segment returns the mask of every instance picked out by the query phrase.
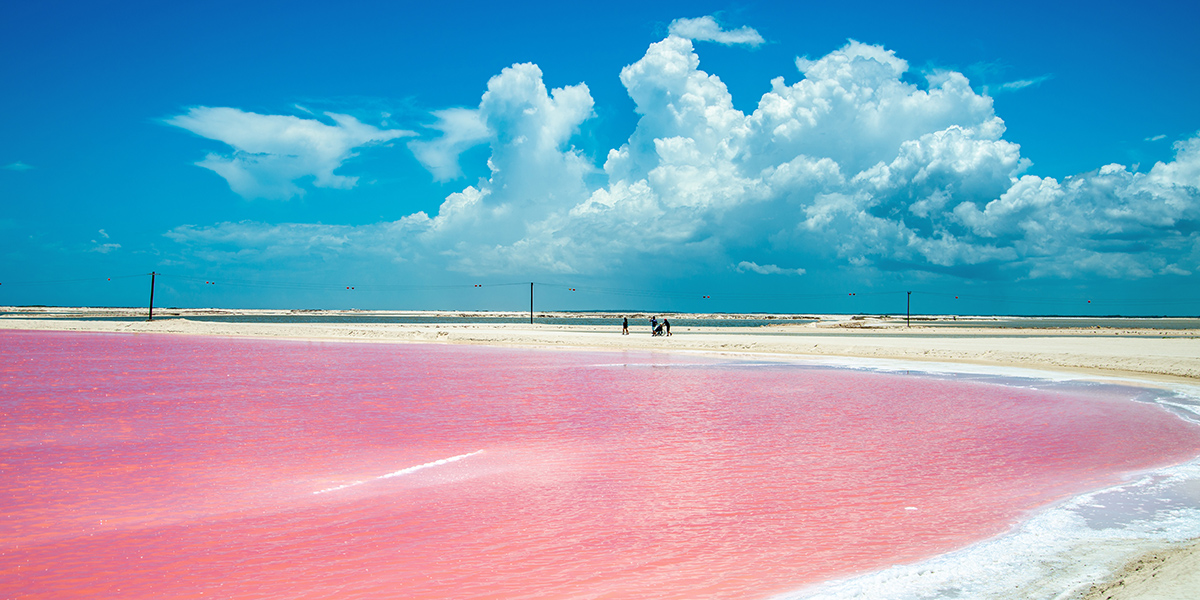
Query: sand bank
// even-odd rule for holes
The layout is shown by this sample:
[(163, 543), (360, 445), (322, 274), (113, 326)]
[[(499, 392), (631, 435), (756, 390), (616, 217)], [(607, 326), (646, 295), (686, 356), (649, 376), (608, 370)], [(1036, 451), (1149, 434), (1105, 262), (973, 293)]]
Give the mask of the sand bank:
[(1109, 581), (1092, 586), (1083, 598), (1089, 600), (1193, 600), (1200, 597), (1200, 541), (1185, 545), (1168, 547), (1141, 555), (1123, 566)]
[[(9, 309), (1, 312), (0, 329), (201, 335), (357, 342), (475, 344), (523, 347), (583, 348), (609, 350), (695, 351), (704, 353), (774, 355), (795, 359), (834, 357), (940, 362), (1065, 372), (1078, 376), (1190, 387), (1200, 385), (1200, 329), (1139, 327), (1027, 327), (993, 324), (985, 320), (924, 318), (907, 327), (902, 318), (813, 317), (814, 321), (800, 324), (786, 322), (760, 327), (675, 327), (671, 337), (651, 337), (644, 315), (631, 315), (631, 335), (622, 335), (618, 318), (609, 325), (486, 323), (462, 322), (463, 313), (420, 313), (434, 322), (409, 323), (325, 322), (321, 323), (200, 321), (196, 317), (256, 315), (267, 311), (164, 310), (156, 321), (104, 319), (137, 318), (139, 311), (124, 309)], [(1200, 598), (1200, 540), (1187, 544), (1159, 548), (1124, 565), (1109, 565), (1117, 574), (1069, 597), (1095, 599)], [(439, 316), (458, 318), (459, 322), (436, 322)], [(296, 311), (273, 311), (292, 315)]]
[[(392, 323), (346, 322), (299, 323), (289, 322), (232, 322), (192, 320), (199, 317), (294, 315), (297, 311), (221, 311), (194, 309), (163, 311), (155, 321), (96, 320), (92, 317), (113, 318), (144, 316), (144, 312), (122, 309), (23, 309), (26, 313), (10, 311), (0, 319), (0, 328), (16, 329), (238, 336), (320, 340), (390, 342), (428, 342), (533, 347), (562, 347), (769, 354), (797, 357), (849, 357), (962, 363), (1059, 371), (1110, 377), (1142, 378), (1175, 383), (1200, 383), (1200, 329), (1177, 329), (1090, 327), (1014, 327), (1010, 320), (1002, 328), (985, 319), (935, 319), (924, 317), (907, 328), (903, 318), (812, 316), (816, 321), (797, 325), (780, 318), (779, 323), (760, 327), (675, 327), (671, 337), (651, 337), (645, 315), (631, 315), (631, 335), (621, 335), (619, 320), (608, 316), (612, 325), (489, 323), (462, 322), (464, 313), (409, 313), (436, 320), (439, 316), (456, 318), (460, 322)], [(44, 318), (38, 310), (57, 310), (64, 318)], [(678, 323), (699, 315), (671, 316)], [(321, 314), (365, 314), (330, 311)]]

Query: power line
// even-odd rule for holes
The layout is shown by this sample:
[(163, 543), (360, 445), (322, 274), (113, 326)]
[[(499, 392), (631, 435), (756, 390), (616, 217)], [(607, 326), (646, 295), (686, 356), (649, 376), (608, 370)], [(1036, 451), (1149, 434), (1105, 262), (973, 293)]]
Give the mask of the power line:
[(145, 277), (150, 275), (150, 273), (139, 273), (137, 274), (113, 276), (109, 277), (99, 277), (101, 276), (69, 279), (42, 280), (22, 281), (6, 281), (0, 282), (0, 285), (37, 285), (52, 284), (105, 281), (117, 279), (124, 279), (138, 277)]
[(106, 276), (0, 282), (0, 286), (27, 286), (106, 282), (142, 277), (158, 277), (181, 282), (239, 288), (320, 292), (347, 290), (366, 292), (428, 292), (535, 285), (552, 290), (579, 292), (584, 296), (616, 296), (630, 298), (660, 300), (712, 300), (718, 303), (739, 302), (787, 302), (793, 304), (840, 299), (848, 303), (844, 307), (852, 308), (860, 298), (881, 298), (891, 296), (921, 297), (937, 301), (936, 308), (944, 310), (949, 302), (962, 302), (964, 307), (983, 302), (1005, 306), (1039, 306), (1103, 308), (1109, 310), (1156, 307), (1198, 306), (1200, 300), (1192, 298), (1117, 299), (1094, 295), (1033, 295), (1008, 296), (924, 290), (893, 289), (868, 291), (755, 292), (673, 288), (655, 289), (568, 284), (559, 282), (515, 281), (492, 283), (426, 284), (403, 284), (290, 280), (270, 280), (195, 276), (157, 272)]
[(159, 272), (159, 276), (181, 281), (238, 287), (290, 290), (331, 291), (349, 289), (369, 291), (424, 291), (461, 289), (487, 287), (505, 287), (526, 285), (530, 282), (515, 282), (480, 284), (441, 284), (437, 285), (425, 284), (394, 284), (364, 283), (348, 281), (344, 283), (267, 280), (252, 280), (216, 277), (204, 278), (193, 276), (168, 274)]

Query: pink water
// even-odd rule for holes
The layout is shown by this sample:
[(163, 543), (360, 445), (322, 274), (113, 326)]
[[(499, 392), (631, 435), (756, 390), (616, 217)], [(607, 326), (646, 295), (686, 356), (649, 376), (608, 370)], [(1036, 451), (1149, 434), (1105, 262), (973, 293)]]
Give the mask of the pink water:
[(746, 365), (665, 354), (545, 351), (446, 346), (318, 343), (169, 336), (0, 332), (0, 598), (756, 598), (811, 583), (935, 555), (1002, 532), (1035, 507), (1118, 479), (1123, 474), (1200, 455), (1200, 429), (1116, 388), (1038, 390), (910, 376), (779, 365)]

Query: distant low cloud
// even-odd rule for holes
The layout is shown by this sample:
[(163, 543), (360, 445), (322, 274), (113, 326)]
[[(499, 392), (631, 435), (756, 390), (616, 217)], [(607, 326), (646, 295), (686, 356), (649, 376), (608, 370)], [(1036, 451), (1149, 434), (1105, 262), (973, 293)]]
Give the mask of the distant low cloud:
[(1160, 134), (1154, 136), (1145, 138), (1145, 141), (1158, 141), (1162, 140), (1166, 138), (1166, 134)]
[[(104, 254), (107, 254), (120, 249), (122, 246), (118, 243), (104, 242), (93, 239), (89, 241), (94, 245), (88, 251)], [(98, 232), (100, 235), (101, 240), (107, 240), (112, 237), (103, 229), (99, 229)]]
[(745, 261), (740, 261), (736, 267), (737, 272), (751, 272), (763, 275), (774, 275), (778, 274), (785, 275), (801, 275), (805, 274), (805, 270), (801, 268), (791, 269), (781, 268), (773, 264), (765, 265), (759, 265), (753, 262)]
[(35, 167), (24, 163), (19, 161), (2, 166), (3, 169), (13, 171), (26, 171), (34, 169)]
[(409, 130), (381, 129), (362, 123), (350, 115), (324, 113), (334, 124), (286, 115), (264, 115), (225, 107), (194, 107), (185, 114), (165, 119), (165, 123), (185, 129), (203, 137), (223, 142), (233, 148), (233, 154), (211, 153), (195, 164), (213, 171), (225, 179), (234, 192), (248, 199), (259, 198), (285, 200), (306, 193), (296, 182), (310, 176), (314, 187), (349, 189), (356, 185), (357, 178), (333, 173), (347, 160), (357, 155), (356, 149), (415, 134)]
[(414, 234), (423, 229), (426, 219), (423, 214), (417, 217), (406, 217), (397, 221), (358, 226), (298, 223), (272, 224), (254, 221), (224, 222), (209, 226), (181, 225), (167, 232), (166, 237), (188, 248), (190, 253), (206, 261), (217, 263), (261, 264), (265, 263), (278, 264), (287, 260), (329, 259), (337, 257), (354, 257), (375, 262), (383, 260), (399, 263), (411, 260), (418, 251), (410, 242)]
[(101, 244), (94, 240), (90, 240), (94, 245), (89, 251), (105, 254), (112, 252), (121, 248), (121, 245), (117, 243), (107, 243)]
[(746, 26), (733, 30), (724, 30), (711, 15), (697, 18), (683, 18), (674, 20), (669, 26), (669, 34), (695, 41), (709, 41), (727, 45), (747, 45), (755, 48), (765, 42), (762, 36), (754, 29)]

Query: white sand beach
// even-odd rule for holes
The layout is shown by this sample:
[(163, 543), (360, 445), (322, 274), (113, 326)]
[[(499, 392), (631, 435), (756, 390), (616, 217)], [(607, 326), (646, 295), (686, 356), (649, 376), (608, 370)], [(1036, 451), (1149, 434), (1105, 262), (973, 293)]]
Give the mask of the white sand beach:
[[(619, 316), (607, 315), (612, 325), (590, 325), (462, 322), (461, 313), (418, 313), (432, 322), (404, 323), (324, 322), (320, 323), (200, 321), (194, 317), (289, 315), (294, 311), (240, 311), (185, 309), (156, 310), (155, 321), (112, 319), (145, 317), (145, 309), (84, 309), (0, 308), (0, 329), (19, 330), (202, 335), (359, 342), (473, 344), (525, 347), (775, 355), (792, 360), (819, 360), (835, 357), (933, 362), (1066, 373), (1079, 379), (1118, 380), (1124, 384), (1200, 389), (1200, 329), (1141, 327), (1078, 327), (1021, 327), (982, 318), (921, 318), (906, 327), (904, 318), (821, 316), (815, 322), (789, 323), (787, 318), (763, 327), (674, 327), (671, 337), (651, 337), (646, 314), (629, 314), (631, 335), (622, 335)], [(1189, 543), (1163, 547), (1144, 555), (1131, 556), (1126, 566), (1112, 565), (1112, 576), (1071, 597), (1089, 599), (1200, 598), (1200, 539)], [(680, 323), (696, 315), (666, 315)], [(452, 322), (437, 322), (438, 317), (459, 317)], [(326, 311), (329, 315), (352, 314), (346, 311)]]
[[(1200, 328), (1106, 327), (1085, 326), (1086, 319), (1077, 327), (1040, 327), (1034, 319), (1024, 328), (1019, 320), (976, 317), (918, 317), (907, 327), (904, 317), (812, 316), (815, 322), (790, 323), (791, 317), (753, 315), (759, 322), (773, 319), (779, 323), (761, 327), (696, 327), (675, 325), (672, 337), (651, 337), (647, 313), (629, 314), (631, 335), (621, 335), (620, 316), (603, 315), (612, 325), (594, 325), (460, 322), (485, 313), (436, 312), (224, 310), (220, 309), (155, 309), (155, 321), (145, 321), (146, 309), (0, 308), (0, 328), (12, 329), (208, 335), (374, 342), (431, 342), (532, 347), (565, 347), (732, 353), (778, 354), (797, 358), (849, 357), (961, 363), (1026, 368), (1187, 384), (1200, 384)], [(377, 316), (419, 316), (430, 322), (414, 323), (354, 322), (348, 318), (365, 314)], [(295, 315), (345, 316), (346, 322), (286, 323)], [(279, 318), (285, 322), (234, 322), (195, 319), (221, 317)], [(691, 318), (737, 318), (729, 315), (667, 315), (678, 323)], [(557, 313), (537, 313), (537, 320), (562, 320)], [(528, 313), (486, 313), (490, 315), (527, 319)]]

